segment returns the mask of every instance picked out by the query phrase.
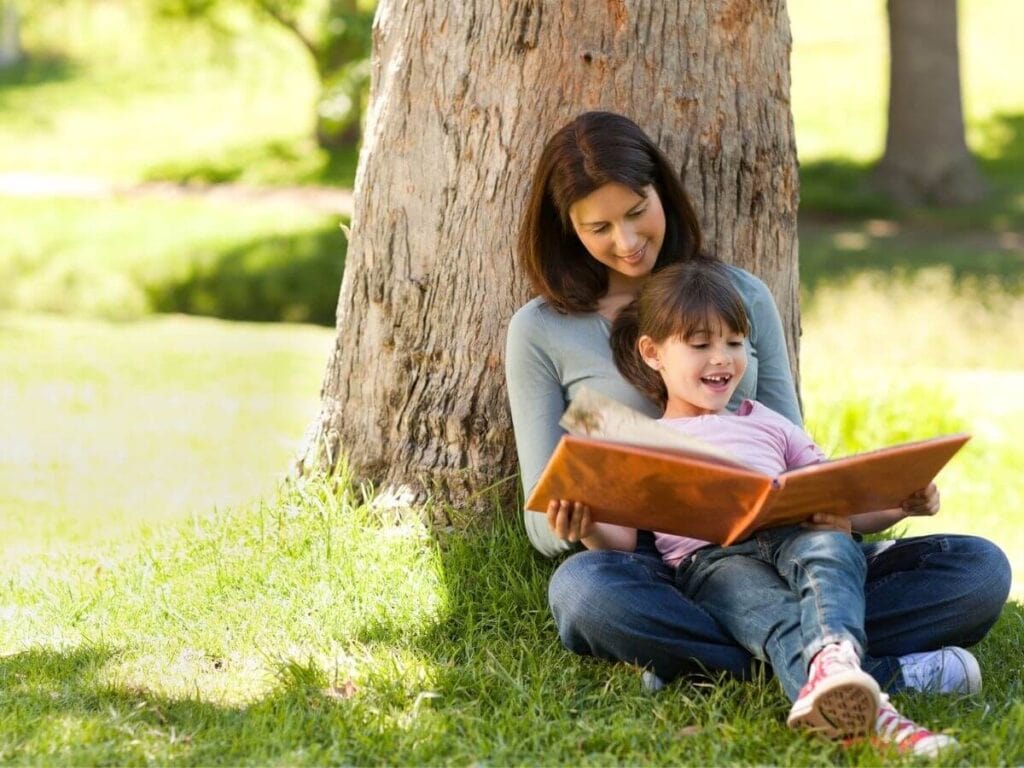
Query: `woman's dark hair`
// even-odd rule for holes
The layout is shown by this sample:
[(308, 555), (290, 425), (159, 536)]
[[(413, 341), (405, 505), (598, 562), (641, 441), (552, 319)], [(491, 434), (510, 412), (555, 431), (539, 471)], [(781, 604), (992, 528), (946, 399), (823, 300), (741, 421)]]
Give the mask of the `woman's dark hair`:
[(610, 339), (614, 361), (621, 374), (640, 391), (663, 408), (667, 403), (667, 391), (661, 375), (646, 364), (640, 354), (637, 343), (642, 336), (649, 336), (656, 344), (677, 336), (685, 340), (699, 332), (713, 329), (715, 322), (720, 321), (733, 333), (749, 336), (749, 321), (742, 299), (721, 262), (707, 257), (699, 257), (666, 267), (647, 279), (634, 301), (620, 312), (613, 324)]
[(576, 235), (569, 216), (569, 206), (608, 183), (618, 183), (645, 197), (648, 185), (653, 185), (661, 199), (666, 221), (665, 237), (654, 268), (694, 257), (702, 249), (699, 222), (677, 172), (650, 138), (631, 119), (609, 112), (584, 112), (555, 133), (548, 141), (537, 164), (526, 209), (521, 223), (518, 244), (520, 262), (535, 291), (560, 312), (592, 312), (608, 287), (608, 268), (592, 257)]

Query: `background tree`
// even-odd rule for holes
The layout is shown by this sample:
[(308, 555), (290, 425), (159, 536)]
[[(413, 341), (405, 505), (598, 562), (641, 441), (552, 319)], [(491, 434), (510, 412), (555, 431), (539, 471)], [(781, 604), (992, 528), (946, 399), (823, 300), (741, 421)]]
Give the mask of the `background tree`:
[(986, 196), (987, 187), (966, 145), (961, 97), (956, 0), (889, 0), (887, 6), (890, 40), (890, 87), (885, 154), (874, 172), (874, 183), (894, 201), (907, 205), (935, 204), (951, 205), (975, 202)]
[(514, 499), (516, 458), (504, 386), (502, 351), (507, 320), (529, 294), (515, 267), (514, 241), (532, 167), (548, 134), (583, 109), (607, 108), (635, 117), (678, 166), (701, 214), (708, 243), (726, 259), (762, 275), (777, 296), (795, 366), (798, 331), (796, 224), (798, 184), (789, 90), (789, 23), (783, 0), (677, 0), (659, 3), (597, 0), (531, 1), (491, 4), (382, 0), (375, 25), (371, 104), (357, 178), (351, 240), (338, 306), (337, 338), (322, 388), (322, 409), (310, 433), (304, 468), (319, 458), (331, 466), (345, 453), (356, 476), (374, 481), (379, 490), (413, 500), (433, 496), (462, 510), (494, 508), (484, 491), (496, 484), (505, 500)]
[(307, 53), (319, 79), (321, 91), (317, 106), (316, 137), (320, 146), (329, 149), (355, 147), (360, 139), (362, 119), (369, 81), (369, 58), (371, 43), (371, 29), (376, 0), (155, 0), (157, 9), (165, 14), (216, 21), (218, 12), (234, 6), (264, 14), (292, 36)]
[(21, 60), (23, 56), (20, 34), (20, 20), (18, 10), (13, 0), (0, 0), (0, 69), (11, 66)]

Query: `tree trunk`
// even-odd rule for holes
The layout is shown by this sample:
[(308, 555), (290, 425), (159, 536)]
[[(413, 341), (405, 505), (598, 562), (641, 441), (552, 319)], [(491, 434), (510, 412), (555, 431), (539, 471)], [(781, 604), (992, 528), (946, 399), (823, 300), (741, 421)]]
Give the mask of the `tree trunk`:
[(13, 0), (0, 0), (0, 69), (8, 67), (20, 61), (23, 57), (20, 36), (20, 26), (18, 13)]
[(890, 90), (886, 147), (884, 155), (874, 173), (874, 183), (890, 198), (903, 205), (939, 204), (952, 205), (976, 202), (985, 196), (987, 187), (966, 145), (960, 87), (956, 0), (888, 0), (890, 38)]
[(503, 349), (507, 320), (530, 293), (516, 267), (515, 240), (533, 166), (548, 135), (581, 111), (600, 107), (634, 118), (679, 166), (703, 220), (707, 241), (724, 258), (763, 277), (778, 299), (795, 371), (799, 324), (796, 224), (798, 188), (789, 80), (790, 31), (784, 0), (525, 0), (460, 2), (381, 0), (375, 24), (371, 103), (357, 177), (351, 239), (337, 313), (337, 338), (323, 384), (321, 413), (310, 431), (300, 471), (319, 461), (333, 467), (344, 454), (355, 477), (371, 480), (386, 497), (420, 501), (429, 496), (452, 506), (435, 505), (435, 521), (459, 523), (495, 509), (492, 487), (506, 503), (516, 497), (516, 457), (504, 386)]

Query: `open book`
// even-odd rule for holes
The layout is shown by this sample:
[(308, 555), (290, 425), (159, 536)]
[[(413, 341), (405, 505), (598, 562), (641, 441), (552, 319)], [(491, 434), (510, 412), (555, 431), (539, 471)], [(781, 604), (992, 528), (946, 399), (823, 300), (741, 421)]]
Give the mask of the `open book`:
[(570, 433), (563, 436), (525, 505), (529, 510), (544, 511), (550, 499), (569, 499), (589, 504), (594, 520), (728, 544), (747, 538), (758, 529), (804, 521), (818, 511), (846, 516), (896, 507), (911, 494), (927, 486), (970, 437), (962, 433), (902, 444), (796, 469), (774, 478), (748, 467), (725, 452), (664, 425), (588, 389), (575, 398), (560, 423)]

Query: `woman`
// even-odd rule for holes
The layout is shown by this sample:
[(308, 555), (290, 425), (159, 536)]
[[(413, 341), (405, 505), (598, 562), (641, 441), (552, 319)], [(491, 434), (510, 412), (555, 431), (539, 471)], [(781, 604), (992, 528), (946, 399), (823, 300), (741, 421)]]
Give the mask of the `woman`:
[[(519, 239), (519, 258), (537, 296), (517, 311), (508, 326), (506, 374), (524, 490), (528, 496), (563, 432), (557, 422), (579, 388), (586, 385), (651, 416), (659, 415), (652, 403), (623, 379), (614, 365), (608, 339), (612, 320), (633, 298), (651, 271), (702, 253), (698, 220), (677, 174), (654, 143), (630, 119), (610, 113), (594, 112), (582, 114), (551, 136), (537, 164)], [(578, 653), (639, 664), (655, 673), (645, 678), (655, 687), (683, 673), (703, 668), (745, 675), (751, 658), (696, 604), (685, 598), (673, 584), (673, 569), (661, 561), (649, 532), (640, 532), (632, 549), (633, 531), (590, 521), (589, 510), (568, 500), (551, 500), (545, 512), (524, 511), (526, 530), (533, 546), (548, 557), (568, 551), (579, 541), (586, 548), (559, 564), (548, 589), (550, 606), (563, 644)], [(943, 692), (980, 690), (980, 671), (971, 653), (953, 646), (977, 643), (995, 622), (1009, 592), (1010, 570), (1005, 555), (992, 543), (976, 537), (939, 535), (862, 544), (868, 566), (865, 588), (868, 653), (863, 666), (886, 690), (910, 688)], [(751, 327), (747, 343), (748, 367), (729, 406), (755, 399), (802, 426), (778, 311), (766, 286), (747, 271), (729, 266), (729, 274), (744, 300)]]

